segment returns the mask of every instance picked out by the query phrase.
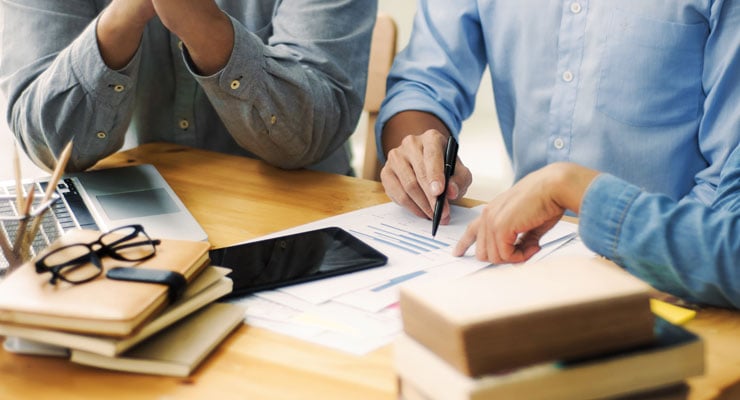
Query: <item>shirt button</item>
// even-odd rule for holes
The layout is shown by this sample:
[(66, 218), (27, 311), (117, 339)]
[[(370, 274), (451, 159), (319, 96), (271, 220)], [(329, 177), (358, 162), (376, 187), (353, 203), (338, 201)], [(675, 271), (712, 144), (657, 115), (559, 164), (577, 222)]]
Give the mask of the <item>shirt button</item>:
[(107, 135), (104, 131), (100, 131), (96, 133), (96, 137), (100, 139), (104, 139), (108, 136)]
[(572, 72), (568, 70), (569, 71), (565, 71), (562, 75), (562, 79), (566, 82), (571, 82), (574, 78), (574, 76)]
[(276, 124), (277, 120), (277, 117), (274, 115), (272, 115), (270, 121), (272, 125)]
[(582, 10), (580, 3), (576, 2), (572, 2), (570, 6), (570, 9), (572, 13), (577, 14), (581, 12)]
[(558, 137), (558, 138), (555, 139), (553, 143), (554, 147), (559, 150), (563, 148), (564, 147), (564, 143), (563, 139)]
[(190, 122), (186, 119), (181, 119), (179, 122), (179, 127), (184, 130), (188, 129), (190, 124), (188, 123)]
[(230, 85), (231, 89), (235, 90), (239, 88), (240, 86), (240, 81), (238, 80), (233, 80)]
[(124, 91), (125, 90), (125, 86), (120, 84), (117, 84), (113, 86), (114, 91), (119, 93)]

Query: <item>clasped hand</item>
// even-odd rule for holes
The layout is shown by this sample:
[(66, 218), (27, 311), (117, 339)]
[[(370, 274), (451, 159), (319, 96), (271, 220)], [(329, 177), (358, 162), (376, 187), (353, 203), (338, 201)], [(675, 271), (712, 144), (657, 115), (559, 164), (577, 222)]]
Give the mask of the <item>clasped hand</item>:
[(128, 16), (127, 20), (133, 24), (144, 25), (153, 17), (158, 16), (167, 28), (174, 32), (180, 32), (187, 28), (188, 25), (198, 20), (221, 13), (220, 9), (213, 0), (113, 0), (108, 9), (116, 9), (119, 15)]
[(201, 74), (210, 75), (220, 70), (227, 63), (232, 51), (234, 39), (233, 27), (229, 18), (213, 0), (114, 0), (102, 13), (97, 30), (101, 55), (108, 66), (113, 69), (123, 68), (131, 59), (135, 53), (141, 40), (144, 28), (149, 21), (157, 15), (160, 19), (162, 24), (185, 43), (192, 59)]

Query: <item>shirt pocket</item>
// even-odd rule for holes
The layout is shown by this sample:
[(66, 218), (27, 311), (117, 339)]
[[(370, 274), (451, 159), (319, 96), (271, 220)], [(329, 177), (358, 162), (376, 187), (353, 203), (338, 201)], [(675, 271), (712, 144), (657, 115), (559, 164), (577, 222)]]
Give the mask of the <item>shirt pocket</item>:
[(704, 23), (687, 25), (642, 17), (615, 10), (608, 24), (606, 41), (600, 77), (596, 106), (598, 111), (616, 120), (635, 126), (655, 126), (677, 124), (698, 118), (703, 97), (702, 85), (703, 49), (709, 30)]

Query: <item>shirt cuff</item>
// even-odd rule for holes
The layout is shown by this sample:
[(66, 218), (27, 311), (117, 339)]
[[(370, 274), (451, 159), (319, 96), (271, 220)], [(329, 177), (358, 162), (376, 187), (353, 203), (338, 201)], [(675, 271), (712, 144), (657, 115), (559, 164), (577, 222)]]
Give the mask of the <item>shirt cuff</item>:
[(239, 22), (230, 16), (234, 33), (234, 45), (229, 59), (224, 68), (212, 75), (208, 76), (199, 75), (184, 45), (183, 48), (183, 57), (186, 65), (195, 80), (209, 93), (227, 93), (232, 96), (242, 99), (252, 98), (252, 92), (260, 80), (260, 74), (263, 68), (263, 44), (260, 39), (251, 33)]
[(69, 49), (71, 57), (71, 67), (75, 77), (86, 92), (92, 94), (97, 102), (113, 108), (118, 107), (126, 98), (129, 92), (134, 91), (135, 81), (134, 76), (140, 64), (140, 48), (126, 67), (119, 71), (113, 70), (106, 65), (101, 56), (98, 44), (96, 28), (100, 17), (89, 24), (76, 40), (72, 43)]
[[(375, 127), (376, 143), (381, 143), (382, 130), (387, 121), (400, 112), (413, 110), (418, 111), (427, 112), (434, 115), (441, 120), (453, 135), (457, 137), (455, 133), (460, 131), (461, 126), (461, 122), (451, 116), (450, 112), (439, 103), (429, 101), (429, 97), (416, 92), (412, 88), (405, 88), (397, 89), (396, 93), (390, 93), (388, 97), (381, 106)], [(386, 160), (382, 150), (382, 146), (377, 146), (379, 162), (384, 163)]]
[(582, 241), (591, 250), (621, 264), (621, 258), (618, 253), (618, 248), (623, 224), (628, 215), (629, 209), (641, 192), (639, 188), (627, 182), (609, 174), (600, 174), (591, 184), (587, 190), (581, 205), (579, 219), (579, 233)]

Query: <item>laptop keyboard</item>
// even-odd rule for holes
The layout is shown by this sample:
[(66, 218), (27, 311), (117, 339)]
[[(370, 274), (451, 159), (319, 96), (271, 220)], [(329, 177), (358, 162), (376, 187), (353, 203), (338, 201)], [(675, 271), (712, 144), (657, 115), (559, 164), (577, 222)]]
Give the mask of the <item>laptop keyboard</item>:
[[(57, 193), (60, 197), (51, 205), (50, 210), (44, 213), (39, 230), (32, 244), (31, 254), (35, 255), (68, 230), (79, 228), (98, 230), (97, 226), (78, 192), (72, 179), (62, 179), (57, 186)], [(14, 182), (0, 182), (0, 195), (11, 195), (12, 199), (0, 201), (0, 216), (19, 216), (15, 200), (16, 191)], [(0, 227), (11, 242), (15, 240), (19, 224), (18, 220), (0, 220)], [(47, 186), (47, 182), (34, 182), (35, 190), (34, 208), (40, 203)], [(4, 257), (0, 256), (0, 270), (4, 270), (7, 266), (7, 262)], [(29, 185), (25, 183), (24, 187), (27, 195)]]

